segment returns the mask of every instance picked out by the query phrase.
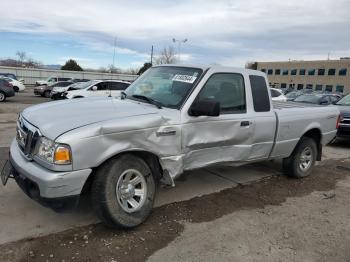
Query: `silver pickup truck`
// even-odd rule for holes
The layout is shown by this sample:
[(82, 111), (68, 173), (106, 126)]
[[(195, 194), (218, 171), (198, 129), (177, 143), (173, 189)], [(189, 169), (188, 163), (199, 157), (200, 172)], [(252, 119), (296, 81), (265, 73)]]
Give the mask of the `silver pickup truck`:
[(217, 164), (239, 165), (273, 159), (283, 159), (284, 170), (287, 175), (300, 178), (310, 174), (316, 161), (321, 160), (322, 146), (330, 142), (336, 135), (340, 111), (335, 107), (310, 106), (290, 103), (272, 104), (265, 73), (251, 70), (215, 66), (209, 67), (167, 65), (153, 67), (136, 80), (119, 98), (87, 98), (45, 103), (30, 107), (21, 113), (18, 120), (17, 136), (11, 144), (9, 157), (1, 176), (4, 185), (11, 176), (29, 197), (58, 211), (74, 207), (83, 193), (90, 193), (93, 207), (102, 220), (111, 226), (134, 227), (143, 222), (151, 212), (158, 183), (173, 186), (175, 179), (185, 171)]

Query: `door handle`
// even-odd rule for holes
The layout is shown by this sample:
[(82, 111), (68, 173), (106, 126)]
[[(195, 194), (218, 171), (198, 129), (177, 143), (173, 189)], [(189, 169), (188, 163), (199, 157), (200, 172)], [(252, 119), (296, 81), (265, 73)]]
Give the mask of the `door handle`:
[(241, 122), (240, 126), (243, 127), (251, 126), (249, 125), (251, 124), (250, 121), (241, 121)]
[(156, 132), (156, 136), (158, 137), (163, 136), (172, 136), (176, 135), (176, 131), (174, 130), (169, 130), (165, 131), (160, 131)]

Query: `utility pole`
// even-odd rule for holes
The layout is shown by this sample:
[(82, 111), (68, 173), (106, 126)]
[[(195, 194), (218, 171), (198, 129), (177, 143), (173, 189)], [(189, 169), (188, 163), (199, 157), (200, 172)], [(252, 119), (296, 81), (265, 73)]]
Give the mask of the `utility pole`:
[(151, 66), (153, 66), (153, 46), (152, 44), (151, 51)]
[(114, 39), (114, 50), (113, 57), (112, 70), (110, 71), (114, 70), (115, 66), (115, 61), (116, 47), (116, 36)]
[(188, 39), (178, 40), (174, 38), (172, 39), (173, 43), (178, 43), (178, 59), (180, 63), (181, 60), (181, 44), (185, 43), (189, 40)]

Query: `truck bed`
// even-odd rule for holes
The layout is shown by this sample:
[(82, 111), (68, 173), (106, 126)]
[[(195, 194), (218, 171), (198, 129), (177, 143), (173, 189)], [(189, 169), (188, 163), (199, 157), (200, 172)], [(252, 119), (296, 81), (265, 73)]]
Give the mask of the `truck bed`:
[(336, 133), (336, 123), (339, 112), (336, 106), (323, 106), (312, 104), (292, 102), (281, 102), (275, 101), (272, 103), (276, 115), (277, 123), (276, 127), (275, 144), (273, 151), (271, 155), (273, 158), (286, 157), (291, 154), (292, 151), (295, 147), (301, 137), (309, 130), (319, 130), (321, 139), (321, 144), (325, 145), (333, 139)]

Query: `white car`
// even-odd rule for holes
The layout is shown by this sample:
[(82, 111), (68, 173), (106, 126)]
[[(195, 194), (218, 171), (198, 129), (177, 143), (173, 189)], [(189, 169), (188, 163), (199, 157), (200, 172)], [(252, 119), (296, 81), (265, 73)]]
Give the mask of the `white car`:
[(69, 99), (78, 98), (88, 97), (105, 96), (109, 96), (116, 97), (121, 95), (121, 92), (125, 90), (130, 84), (130, 82), (119, 80), (93, 80), (86, 82), (82, 83), (74, 87), (75, 90), (67, 91), (64, 96)]
[(13, 86), (14, 91), (17, 92), (24, 91), (26, 87), (25, 86), (23, 83), (17, 80), (13, 79), (9, 77), (1, 77), (11, 83)]
[(278, 101), (285, 102), (287, 101), (287, 97), (283, 94), (282, 90), (274, 88), (270, 88), (271, 96), (273, 101)]

